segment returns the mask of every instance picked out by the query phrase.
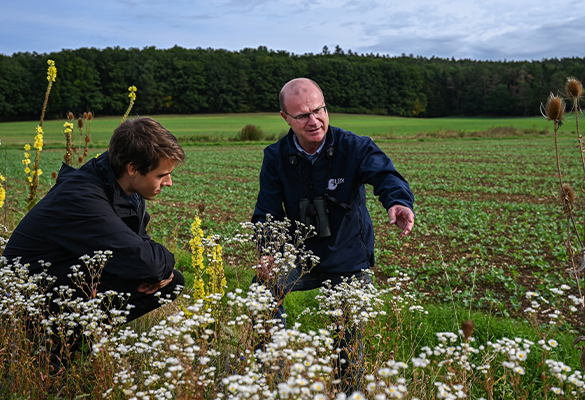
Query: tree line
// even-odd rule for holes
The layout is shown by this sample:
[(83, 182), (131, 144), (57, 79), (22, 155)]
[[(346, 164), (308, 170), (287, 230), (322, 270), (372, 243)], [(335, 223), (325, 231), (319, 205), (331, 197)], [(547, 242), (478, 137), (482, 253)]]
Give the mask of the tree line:
[(36, 119), (41, 111), (46, 85), (47, 59), (55, 60), (58, 72), (47, 110), (47, 118), (62, 118), (70, 111), (76, 114), (91, 111), (98, 115), (122, 115), (128, 104), (128, 86), (135, 85), (138, 90), (133, 112), (141, 115), (206, 113), (275, 112), (279, 110), (278, 93), (285, 82), (296, 77), (308, 77), (318, 82), (323, 89), (329, 110), (333, 112), (378, 114), (402, 116), (435, 117), (455, 115), (529, 116), (538, 114), (540, 105), (550, 94), (564, 88), (567, 77), (574, 76), (582, 80), (585, 76), (585, 58), (544, 59), (539, 61), (486, 61), (417, 57), (405, 55), (394, 57), (346, 52), (338, 46), (331, 52), (326, 46), (321, 53), (297, 55), (284, 51), (274, 51), (263, 47), (233, 51), (218, 49), (185, 49), (177, 46), (171, 49), (110, 47), (103, 49), (83, 48), (46, 54), (30, 53), (15, 53), (11, 56), (0, 55), (0, 120)]

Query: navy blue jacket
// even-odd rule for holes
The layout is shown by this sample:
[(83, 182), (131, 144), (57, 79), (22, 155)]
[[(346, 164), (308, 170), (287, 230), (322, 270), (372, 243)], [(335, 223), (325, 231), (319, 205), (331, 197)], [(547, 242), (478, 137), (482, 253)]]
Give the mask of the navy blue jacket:
[[(268, 213), (279, 221), (286, 217), (292, 221), (300, 220), (300, 199), (313, 199), (322, 196), (334, 197), (333, 201), (327, 201), (328, 216), (331, 233), (329, 237), (312, 237), (306, 241), (306, 247), (321, 259), (313, 270), (331, 273), (348, 274), (374, 266), (374, 232), (372, 222), (366, 206), (366, 193), (364, 183), (374, 186), (374, 192), (386, 210), (398, 203), (413, 209), (414, 197), (407, 182), (396, 170), (391, 161), (370, 138), (358, 136), (351, 132), (334, 127), (329, 127), (322, 152), (314, 165), (296, 147), (293, 141), (294, 132), (290, 130), (287, 136), (266, 148), (260, 176), (260, 188), (252, 222), (265, 221)], [(291, 234), (296, 228), (294, 223), (291, 228)]]
[(78, 170), (63, 163), (55, 185), (48, 193), (21, 221), (11, 236), (3, 254), (10, 262), (15, 257), (22, 257), (21, 264), (30, 263), (29, 272), (36, 273), (42, 271), (38, 261), (52, 262), (48, 272), (57, 277), (69, 272), (72, 265), (83, 264), (79, 257), (85, 255), (93, 256), (95, 250), (110, 250), (114, 253), (103, 271), (124, 279), (137, 280), (152, 283), (158, 282), (169, 277), (173, 270), (175, 262), (174, 256), (164, 246), (153, 241), (145, 231), (150, 218), (146, 210), (146, 202), (141, 196), (134, 195), (135, 204), (119, 185), (110, 166), (108, 153), (105, 152), (97, 158), (90, 160)]

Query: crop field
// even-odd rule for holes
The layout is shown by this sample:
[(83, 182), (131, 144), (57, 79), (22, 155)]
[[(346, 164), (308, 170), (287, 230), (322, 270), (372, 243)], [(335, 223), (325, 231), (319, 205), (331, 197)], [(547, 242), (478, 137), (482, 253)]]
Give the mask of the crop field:
[[(428, 302), (455, 302), (460, 305), (506, 317), (523, 317), (523, 309), (527, 307), (525, 292), (544, 290), (566, 284), (575, 288), (575, 282), (566, 271), (568, 264), (564, 244), (565, 222), (558, 196), (553, 135), (538, 135), (519, 139), (445, 140), (408, 140), (378, 141), (379, 146), (390, 156), (397, 168), (409, 181), (416, 197), (414, 230), (407, 238), (399, 239), (397, 228), (389, 225), (384, 210), (369, 189), (369, 205), (377, 235), (376, 252), (378, 273), (384, 278), (399, 271), (406, 272), (415, 278), (417, 290)], [(240, 144), (236, 146), (187, 146), (187, 161), (173, 173), (173, 186), (149, 204), (152, 237), (169, 244), (177, 251), (188, 251), (189, 225), (197, 210), (202, 218), (204, 231), (229, 236), (240, 223), (250, 220), (258, 190), (258, 176), (265, 144)], [(7, 167), (9, 219), (17, 220), (26, 196), (20, 151), (6, 150)], [(565, 134), (559, 144), (571, 173), (564, 178), (576, 188), (580, 185), (578, 160), (573, 153), (576, 140)], [(58, 170), (63, 151), (46, 149), (41, 156), (42, 180), (45, 190), (53, 183), (49, 172)], [(582, 316), (567, 316), (575, 330), (582, 328)]]
[[(567, 225), (560, 200), (554, 139), (543, 119), (509, 120), (509, 125), (521, 130), (501, 135), (489, 133), (490, 128), (504, 125), (492, 120), (452, 119), (422, 121), (403, 120), (409, 127), (388, 123), (400, 120), (382, 116), (386, 126), (375, 117), (353, 117), (334, 115), (334, 123), (367, 135), (370, 128), (378, 145), (390, 156), (399, 172), (408, 180), (415, 195), (415, 227), (409, 236), (400, 239), (398, 228), (389, 224), (386, 212), (368, 187), (368, 204), (376, 233), (376, 261), (374, 281), (378, 283), (407, 274), (411, 279), (410, 294), (432, 314), (416, 328), (410, 328), (408, 342), (397, 355), (378, 343), (380, 357), (398, 356), (397, 360), (412, 358), (420, 347), (436, 342), (435, 332), (458, 332), (462, 319), (474, 318), (478, 341), (526, 334), (535, 343), (539, 337), (530, 326), (543, 330), (550, 329), (551, 309), (558, 309), (559, 330), (555, 332), (559, 345), (552, 353), (574, 369), (578, 369), (580, 352), (572, 347), (573, 338), (585, 334), (584, 315), (575, 312), (570, 296), (580, 296), (577, 280), (568, 273), (569, 263), (565, 246)], [(250, 220), (259, 188), (258, 179), (264, 148), (269, 142), (229, 142), (245, 121), (243, 115), (233, 115), (234, 120), (212, 131), (222, 118), (209, 122), (208, 131), (222, 137), (222, 143), (196, 143), (188, 137), (197, 130), (187, 128), (197, 121), (201, 127), (206, 117), (167, 117), (158, 119), (186, 144), (187, 161), (175, 169), (172, 186), (148, 204), (151, 220), (149, 232), (154, 239), (165, 244), (177, 255), (177, 269), (188, 271), (191, 264), (189, 243), (191, 222), (199, 214), (205, 235), (218, 234), (224, 238), (232, 237), (241, 223)], [(26, 123), (0, 124), (0, 157), (4, 157), (7, 189), (6, 205), (2, 211), (5, 225), (12, 230), (24, 214), (26, 193), (21, 151), (13, 146), (32, 140), (34, 127), (16, 136), (16, 127)], [(579, 230), (583, 232), (585, 203), (581, 187), (584, 173), (575, 136), (568, 121), (559, 136), (559, 149), (564, 181), (578, 191), (575, 209)], [(253, 275), (252, 261), (246, 253), (226, 243), (223, 249), (228, 289), (247, 288)], [(52, 133), (53, 146), (41, 153), (41, 195), (55, 183), (50, 173), (59, 169), (63, 155), (63, 139)], [(285, 303), (290, 321), (303, 320), (303, 310), (315, 302), (316, 291), (290, 294)], [(113, 130), (119, 120), (112, 118), (96, 129), (90, 157), (104, 151), (108, 136), (107, 129)], [(489, 131), (484, 135), (419, 135), (421, 131), (437, 133), (443, 130), (458, 132), (468, 129)], [(540, 384), (538, 355), (531, 358), (530, 391)], [(545, 299), (542, 308), (529, 315), (524, 311), (533, 305), (528, 296), (534, 291)], [(264, 127), (270, 123), (282, 130), (283, 123), (277, 115), (249, 121)], [(10, 140), (4, 140), (3, 132), (13, 132)], [(388, 126), (394, 126), (394, 134), (388, 134)], [(56, 128), (45, 125), (47, 134)], [(192, 285), (192, 277), (187, 276), (187, 285)], [(504, 398), (522, 398), (507, 394)], [(526, 322), (534, 316), (533, 324)]]
[[(383, 278), (403, 271), (414, 277), (418, 291), (429, 302), (456, 302), (464, 307), (487, 311), (500, 316), (523, 318), (523, 311), (529, 304), (525, 298), (526, 291), (540, 291), (566, 284), (574, 288), (572, 294), (576, 295), (575, 282), (566, 271), (568, 264), (564, 247), (565, 221), (558, 198), (554, 144), (551, 136), (544, 138), (500, 140), (391, 141), (378, 144), (392, 158), (397, 168), (409, 181), (416, 198), (415, 208), (416, 218), (413, 233), (402, 240), (398, 236), (398, 228), (389, 225), (385, 211), (369, 190), (369, 205), (376, 231), (377, 270)], [(156, 233), (159, 237), (170, 237), (171, 227), (180, 218), (191, 218), (196, 210), (204, 210), (201, 214), (207, 229), (228, 236), (239, 222), (250, 220), (258, 190), (258, 174), (262, 159), (262, 146), (198, 147), (188, 149), (188, 161), (177, 173), (175, 187), (150, 206), (162, 230)], [(575, 157), (572, 183), (570, 174), (564, 178), (578, 188), (581, 177)], [(560, 142), (569, 160), (575, 141), (568, 138)], [(582, 326), (582, 316), (570, 316), (574, 329)], [(187, 223), (183, 227), (183, 243), (187, 238)]]

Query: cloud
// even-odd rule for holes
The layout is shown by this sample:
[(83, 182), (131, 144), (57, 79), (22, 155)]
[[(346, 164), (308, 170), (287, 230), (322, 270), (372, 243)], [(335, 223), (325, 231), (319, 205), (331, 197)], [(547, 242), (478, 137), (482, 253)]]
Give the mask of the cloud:
[(235, 50), (265, 46), (273, 50), (284, 50), (296, 54), (319, 53), (325, 44), (332, 50), (337, 44), (346, 51), (399, 55), (403, 53), (431, 57), (486, 59), (537, 59), (568, 56), (583, 56), (577, 52), (585, 41), (585, 34), (579, 30), (585, 11), (579, 2), (572, 0), (555, 0), (553, 16), (550, 3), (543, 0), (493, 0), (489, 2), (476, 0), (411, 0), (407, 2), (372, 0), (105, 0), (99, 2), (78, 2), (74, 0), (21, 0), (6, 4), (0, 17), (0, 36), (11, 39), (0, 42), (0, 53), (9, 54), (20, 51), (52, 52), (63, 48), (120, 46), (125, 48), (151, 46), (167, 48), (177, 45), (188, 48), (207, 47)]

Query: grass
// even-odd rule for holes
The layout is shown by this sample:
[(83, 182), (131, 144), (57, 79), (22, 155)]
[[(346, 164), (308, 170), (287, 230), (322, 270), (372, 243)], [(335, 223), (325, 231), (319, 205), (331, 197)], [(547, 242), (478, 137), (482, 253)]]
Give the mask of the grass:
[[(429, 119), (363, 115), (331, 114), (330, 118), (331, 124), (362, 135), (388, 139), (420, 137), (459, 137), (471, 135), (475, 132), (484, 132), (492, 128), (513, 128), (520, 131), (540, 132), (548, 126), (542, 117), (516, 118), (504, 118), (454, 117)], [(278, 113), (255, 113), (249, 114), (179, 115), (167, 115), (153, 116), (184, 143), (211, 142), (227, 142), (234, 139), (245, 125), (253, 124), (261, 128), (268, 137), (278, 137), (287, 132), (288, 127)], [(37, 121), (11, 122), (0, 123), (0, 137), (4, 146), (20, 147), (33, 141)], [(98, 117), (93, 120), (91, 125), (92, 139), (91, 146), (105, 148), (113, 131), (120, 121), (119, 117)], [(61, 147), (64, 140), (63, 129), (64, 120), (50, 120), (44, 122), (45, 139), (46, 147)], [(77, 136), (77, 144), (79, 137), (79, 130), (74, 130)]]

